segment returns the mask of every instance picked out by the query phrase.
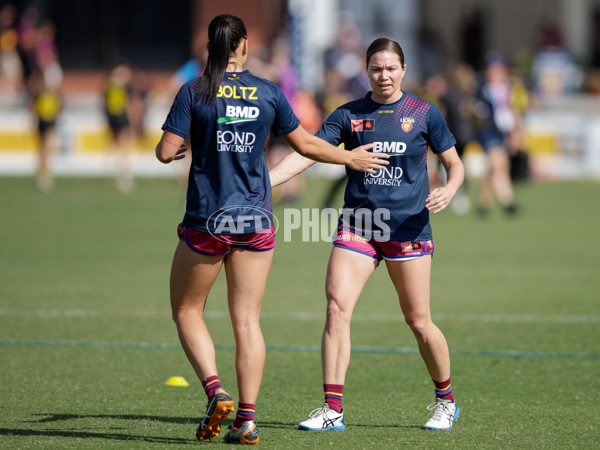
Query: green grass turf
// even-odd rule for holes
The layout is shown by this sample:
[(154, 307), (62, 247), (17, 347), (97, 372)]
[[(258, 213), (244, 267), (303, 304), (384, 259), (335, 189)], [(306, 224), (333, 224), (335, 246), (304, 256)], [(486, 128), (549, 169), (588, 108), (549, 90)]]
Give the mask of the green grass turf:
[[(352, 331), (354, 352), (345, 389), (346, 432), (313, 433), (296, 431), (296, 424), (322, 403), (319, 344), (324, 318), (324, 275), (331, 244), (324, 242), (303, 243), (301, 230), (291, 232), (291, 242), (285, 242), (281, 228), (263, 307), (263, 329), (269, 350), (257, 412), (262, 445), (271, 448), (345, 447), (350, 448), (508, 448), (591, 448), (600, 446), (600, 388), (600, 302), (599, 183), (529, 183), (516, 189), (523, 214), (509, 219), (498, 208), (484, 221), (473, 213), (459, 217), (448, 210), (432, 218), (436, 248), (432, 277), (432, 311), (452, 350), (453, 384), (462, 413), (451, 433), (420, 430), (429, 415), (425, 408), (432, 399), (432, 386), (409, 329), (405, 326), (384, 265), (371, 278), (356, 308)], [(168, 272), (176, 241), (175, 228), (182, 215), (184, 196), (181, 186), (169, 179), (139, 180), (132, 195), (119, 194), (110, 181), (101, 179), (58, 179), (56, 189), (47, 195), (37, 191), (29, 178), (0, 178), (0, 448), (134, 448), (224, 445), (221, 439), (198, 445), (192, 434), (206, 404), (203, 393), (178, 343), (168, 304)], [(212, 290), (206, 314), (216, 344), (221, 380), (236, 397), (232, 331), (226, 313), (225, 288), (222, 276)], [(313, 178), (298, 203), (276, 206), (276, 214), (283, 223), (284, 208), (319, 208), (328, 181)], [(186, 389), (163, 385), (174, 374), (184, 376), (192, 385)]]

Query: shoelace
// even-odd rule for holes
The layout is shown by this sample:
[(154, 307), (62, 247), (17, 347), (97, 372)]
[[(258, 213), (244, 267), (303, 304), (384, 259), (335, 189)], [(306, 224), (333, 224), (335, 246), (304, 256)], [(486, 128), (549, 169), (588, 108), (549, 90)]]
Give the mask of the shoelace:
[(434, 411), (432, 419), (439, 421), (443, 419), (443, 415), (445, 414), (451, 419), (452, 415), (448, 407), (448, 402), (434, 402), (427, 407), (427, 410)]
[(325, 403), (323, 406), (314, 410), (309, 414), (309, 418), (313, 418), (313, 417), (321, 415), (325, 415), (325, 417), (330, 410), (328, 404)]

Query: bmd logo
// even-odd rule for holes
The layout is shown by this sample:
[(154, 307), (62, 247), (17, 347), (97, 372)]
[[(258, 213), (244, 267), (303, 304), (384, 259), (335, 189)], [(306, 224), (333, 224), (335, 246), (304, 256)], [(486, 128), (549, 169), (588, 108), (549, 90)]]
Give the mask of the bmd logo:
[(398, 156), (402, 155), (406, 151), (407, 145), (403, 142), (374, 142), (373, 152), (381, 152), (387, 154), (391, 156)]
[(259, 107), (241, 106), (226, 105), (226, 117), (221, 117), (217, 120), (217, 124), (226, 124), (246, 122), (252, 121), (256, 121), (260, 113)]

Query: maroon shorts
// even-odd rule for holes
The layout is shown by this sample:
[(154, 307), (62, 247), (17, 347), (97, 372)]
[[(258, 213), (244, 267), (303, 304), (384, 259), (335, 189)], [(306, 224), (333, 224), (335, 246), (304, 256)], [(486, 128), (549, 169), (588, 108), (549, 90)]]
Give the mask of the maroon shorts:
[(228, 254), (232, 248), (240, 248), (255, 251), (266, 251), (275, 248), (275, 232), (274, 227), (255, 233), (251, 233), (238, 235), (215, 235), (186, 227), (181, 224), (177, 228), (177, 233), (180, 239), (185, 242), (190, 249), (198, 253), (211, 256), (220, 256)]
[(377, 241), (373, 239), (367, 239), (346, 230), (338, 229), (334, 237), (333, 242), (334, 246), (347, 249), (364, 254), (380, 261), (383, 259), (392, 261), (397, 260), (404, 261), (417, 258), (426, 255), (433, 255), (434, 247), (432, 240), (422, 241)]

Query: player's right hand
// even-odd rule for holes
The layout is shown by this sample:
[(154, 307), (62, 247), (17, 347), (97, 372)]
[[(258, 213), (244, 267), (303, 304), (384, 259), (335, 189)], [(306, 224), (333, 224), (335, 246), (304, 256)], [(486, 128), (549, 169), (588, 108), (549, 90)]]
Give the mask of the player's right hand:
[(389, 155), (382, 153), (375, 153), (368, 151), (375, 145), (372, 143), (357, 147), (351, 151), (351, 161), (346, 165), (354, 170), (375, 174), (378, 170), (382, 169), (389, 164)]

